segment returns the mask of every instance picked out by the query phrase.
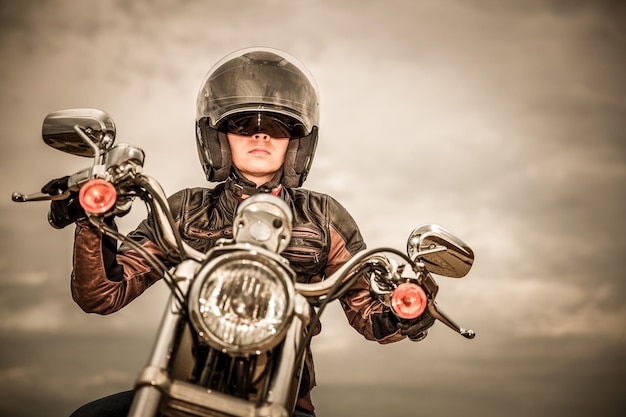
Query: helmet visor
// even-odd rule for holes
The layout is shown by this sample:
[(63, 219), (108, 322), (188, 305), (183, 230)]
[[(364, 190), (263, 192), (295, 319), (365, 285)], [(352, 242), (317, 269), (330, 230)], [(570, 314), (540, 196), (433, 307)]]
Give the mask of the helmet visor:
[(247, 112), (245, 113), (237, 114), (230, 117), (221, 125), (221, 130), (228, 133), (246, 136), (250, 136), (259, 133), (265, 133), (274, 138), (298, 138), (307, 135), (305, 126), (295, 119), (285, 115), (260, 112)]

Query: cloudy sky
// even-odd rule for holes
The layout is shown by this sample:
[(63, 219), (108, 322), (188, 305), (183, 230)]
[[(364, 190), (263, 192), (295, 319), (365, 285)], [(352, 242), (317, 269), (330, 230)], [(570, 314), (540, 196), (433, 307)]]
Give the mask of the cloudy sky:
[[(169, 194), (185, 186), (205, 185), (194, 142), (195, 98), (201, 79), (215, 61), (235, 49), (258, 45), (281, 48), (302, 59), (318, 79), (322, 104), (321, 139), (307, 187), (334, 195), (355, 216), (370, 247), (393, 246), (403, 250), (408, 234), (421, 223), (439, 223), (472, 246), (477, 256), (473, 271), (463, 280), (440, 279), (439, 305), (461, 325), (476, 330), (477, 338), (469, 342), (438, 323), (424, 342), (381, 346), (367, 342), (351, 329), (337, 306), (326, 314), (323, 333), (313, 342), (319, 381), (313, 395), (320, 416), (462, 416), (466, 417), (622, 415), (626, 384), (626, 283), (620, 261), (626, 253), (626, 98), (626, 9), (620, 1), (546, 0), (343, 0), (177, 0), (99, 0), (0, 0), (0, 116), (0, 341), (0, 416), (66, 416), (80, 404), (106, 394), (130, 388), (148, 353), (167, 293), (163, 285), (157, 285), (125, 309), (109, 317), (86, 315), (71, 300), (69, 289), (73, 229), (54, 230), (46, 223), (47, 203), (16, 204), (9, 201), (12, 191), (35, 192), (47, 181), (87, 166), (86, 160), (57, 152), (41, 142), (41, 122), (47, 113), (64, 108), (95, 107), (107, 111), (116, 120), (119, 142), (132, 143), (146, 150), (145, 172), (158, 178)], [(134, 213), (121, 220), (122, 230), (131, 230), (145, 213), (139, 202)]]

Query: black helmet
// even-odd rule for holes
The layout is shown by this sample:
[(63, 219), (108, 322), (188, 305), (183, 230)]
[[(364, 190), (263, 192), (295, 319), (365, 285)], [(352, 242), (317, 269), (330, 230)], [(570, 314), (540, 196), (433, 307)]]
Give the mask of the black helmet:
[(262, 131), (276, 137), (289, 137), (290, 141), (284, 162), (282, 184), (291, 187), (301, 186), (309, 171), (316, 148), (319, 113), (318, 91), (315, 81), (303, 64), (283, 51), (269, 48), (246, 48), (228, 55), (219, 61), (208, 73), (203, 80), (197, 100), (196, 133), (199, 156), (209, 182), (227, 180), (231, 170), (231, 153), (226, 133), (235, 133), (249, 135)]

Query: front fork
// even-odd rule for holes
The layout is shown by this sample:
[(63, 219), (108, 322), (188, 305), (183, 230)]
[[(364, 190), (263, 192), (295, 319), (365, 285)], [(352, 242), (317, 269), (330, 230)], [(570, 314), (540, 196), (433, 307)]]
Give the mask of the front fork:
[(161, 387), (168, 384), (169, 381), (163, 372), (167, 367), (181, 323), (184, 316), (177, 301), (172, 297), (170, 297), (169, 306), (162, 319), (158, 332), (158, 336), (153, 348), (150, 358), (146, 367), (142, 370), (137, 379), (135, 385), (135, 396), (128, 417), (135, 417), (156, 416), (162, 395)]
[[(185, 319), (185, 311), (175, 297), (170, 296), (168, 307), (165, 311), (158, 329), (156, 340), (147, 365), (140, 373), (135, 384), (135, 395), (128, 417), (135, 417), (156, 416), (157, 414), (162, 395), (161, 387), (170, 383), (163, 370), (167, 369), (174, 348), (174, 344), (181, 325), (181, 320)], [(182, 263), (175, 272), (175, 277), (182, 292), (186, 295), (194, 272), (198, 265), (195, 261), (186, 261), (189, 263)]]
[[(281, 416), (288, 417), (295, 404), (299, 385), (299, 380), (304, 360), (297, 364), (297, 353), (305, 339), (304, 334), (310, 319), (310, 306), (304, 297), (297, 293), (294, 317), (285, 337), (278, 364), (269, 384), (267, 394), (261, 404), (254, 404), (247, 401), (203, 388), (183, 381), (171, 380), (168, 371), (177, 338), (186, 316), (180, 305), (174, 297), (170, 297), (169, 305), (163, 316), (148, 364), (140, 373), (135, 384), (135, 395), (128, 417), (157, 416), (164, 395), (175, 402), (178, 409), (186, 409), (195, 415), (206, 416), (220, 415), (237, 416)], [(189, 278), (194, 271), (193, 261), (189, 261), (190, 268), (180, 268), (186, 264), (181, 264), (175, 272), (175, 276), (183, 293), (186, 294), (191, 282)]]

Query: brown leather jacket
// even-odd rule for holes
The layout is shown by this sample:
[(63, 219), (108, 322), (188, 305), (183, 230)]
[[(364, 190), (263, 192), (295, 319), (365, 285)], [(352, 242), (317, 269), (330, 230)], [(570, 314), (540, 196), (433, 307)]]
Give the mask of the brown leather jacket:
[[(282, 254), (287, 258), (298, 275), (298, 282), (317, 282), (332, 274), (357, 252), (366, 248), (355, 222), (346, 209), (330, 196), (299, 188), (282, 188), (279, 195), (292, 208), (294, 217), (292, 237), (290, 244)], [(71, 288), (74, 300), (85, 312), (107, 314), (117, 311), (129, 303), (160, 278), (138, 253), (123, 245), (117, 250), (115, 242), (102, 238), (98, 231), (83, 219), (77, 223), (74, 247), (74, 256)], [(183, 189), (169, 198), (169, 203), (183, 239), (191, 246), (200, 251), (208, 251), (219, 238), (232, 237), (232, 223), (239, 200), (222, 182), (213, 189), (203, 188)], [(361, 280), (340, 299), (343, 308), (350, 324), (366, 338), (381, 343), (395, 342), (404, 338), (397, 329), (396, 323), (379, 302), (371, 299), (367, 281)], [(153, 241), (152, 228), (145, 219), (130, 236), (164, 261), (166, 257)], [(313, 407), (310, 398), (310, 391), (315, 384), (313, 362), (309, 351), (306, 369), (298, 405), (312, 411)]]

